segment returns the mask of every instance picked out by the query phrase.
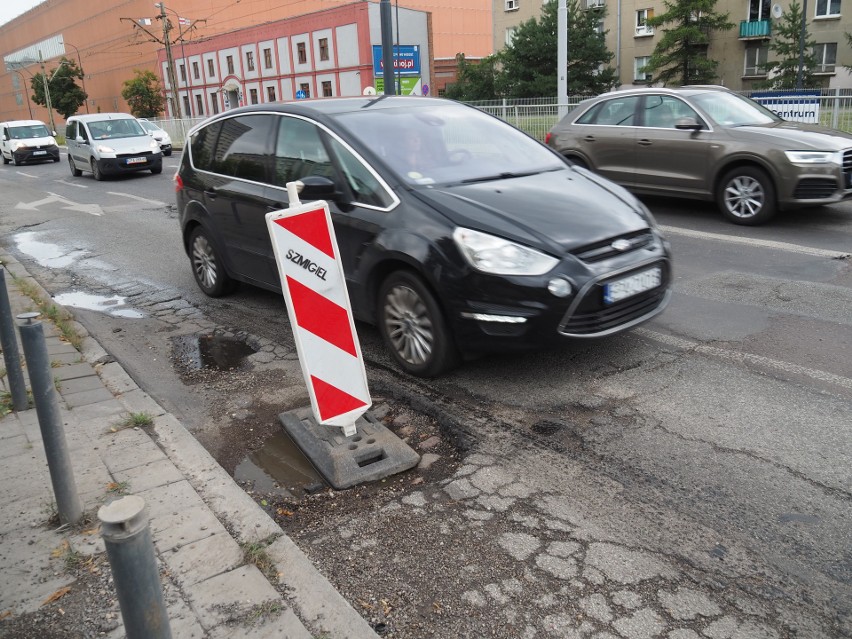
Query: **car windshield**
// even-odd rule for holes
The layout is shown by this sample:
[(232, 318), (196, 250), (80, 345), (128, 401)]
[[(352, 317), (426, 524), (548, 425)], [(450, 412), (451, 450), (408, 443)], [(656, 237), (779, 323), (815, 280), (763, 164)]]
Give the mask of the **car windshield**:
[(410, 184), (426, 184), (471, 181), (556, 170), (565, 166), (549, 149), (502, 121), (473, 108), (455, 104), (401, 109), (367, 109), (339, 114), (336, 118), (351, 134), (379, 155)]
[(49, 137), (50, 133), (45, 125), (28, 125), (24, 126), (10, 127), (9, 131), (11, 139), (31, 139), (36, 138)]
[(725, 126), (738, 126), (767, 124), (780, 122), (783, 120), (771, 111), (752, 100), (738, 94), (714, 91), (694, 95), (691, 100), (718, 124)]
[(97, 121), (89, 122), (88, 127), (93, 139), (98, 140), (123, 138), (147, 135), (140, 125), (138, 121), (134, 119), (113, 119), (111, 120)]
[(149, 132), (157, 132), (161, 130), (158, 126), (148, 121), (140, 121), (140, 123), (145, 130)]

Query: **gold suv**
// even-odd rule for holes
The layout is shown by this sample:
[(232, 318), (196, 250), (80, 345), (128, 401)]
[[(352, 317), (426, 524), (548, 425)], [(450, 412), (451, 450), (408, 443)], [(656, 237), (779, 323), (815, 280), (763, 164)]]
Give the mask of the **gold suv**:
[(852, 134), (817, 126), (785, 121), (758, 103), (721, 87), (699, 86), (676, 88), (648, 88), (610, 92), (582, 102), (551, 129), (545, 141), (570, 161), (598, 173), (636, 193), (671, 196), (716, 201), (724, 217), (737, 224), (754, 225), (766, 222), (780, 209), (831, 204), (852, 196)]

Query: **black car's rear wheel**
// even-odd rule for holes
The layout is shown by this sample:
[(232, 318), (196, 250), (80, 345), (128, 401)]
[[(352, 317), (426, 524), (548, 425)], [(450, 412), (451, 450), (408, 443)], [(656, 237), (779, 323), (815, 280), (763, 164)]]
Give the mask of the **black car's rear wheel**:
[(189, 243), (189, 255), (194, 276), (198, 285), (204, 293), (211, 297), (219, 297), (228, 292), (232, 286), (232, 282), (225, 270), (216, 248), (204, 227), (197, 227), (192, 232)]
[(75, 164), (70, 154), (69, 153), (68, 160), (70, 169), (72, 176), (77, 177), (82, 176), (82, 170), (78, 169)]
[(768, 175), (762, 170), (756, 167), (744, 166), (730, 170), (722, 179), (717, 190), (717, 203), (724, 216), (733, 223), (744, 225), (758, 225), (766, 222), (774, 216), (776, 212), (775, 189)]
[(377, 314), (379, 329), (385, 344), (398, 364), (410, 374), (421, 377), (433, 377), (449, 370), (458, 364), (459, 355), (438, 303), (426, 284), (416, 275), (407, 271), (397, 271), (386, 278), (379, 290)]

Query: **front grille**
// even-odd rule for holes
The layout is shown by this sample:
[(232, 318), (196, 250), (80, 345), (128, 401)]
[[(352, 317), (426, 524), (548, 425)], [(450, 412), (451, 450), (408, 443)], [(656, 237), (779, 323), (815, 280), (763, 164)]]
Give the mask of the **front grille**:
[(844, 151), (843, 156), (843, 171), (847, 173), (852, 172), (852, 149)]
[(154, 155), (152, 152), (148, 151), (147, 152), (133, 153), (117, 154), (116, 157), (118, 159), (130, 158), (139, 157), (144, 157), (149, 158)]
[(561, 325), (560, 332), (567, 335), (591, 335), (607, 332), (639, 319), (652, 312), (663, 303), (666, 295), (666, 286), (635, 296), (609, 307), (586, 313), (575, 313)]
[[(653, 233), (648, 229), (643, 230), (619, 236), (609, 238), (603, 241), (581, 247), (572, 252), (577, 258), (587, 263), (594, 263), (633, 251), (651, 244), (653, 240)], [(630, 247), (623, 250), (614, 249), (612, 245), (619, 240), (624, 240), (630, 243)]]
[[(581, 299), (576, 300), (563, 319), (559, 328), (560, 333), (567, 336), (591, 336), (608, 334), (617, 331), (620, 327), (638, 322), (651, 315), (665, 303), (671, 278), (670, 264), (665, 261), (645, 265), (632, 271), (601, 279), (585, 291)], [(604, 286), (607, 282), (645, 270), (655, 265), (662, 269), (661, 283), (657, 288), (632, 296), (612, 304), (605, 304), (604, 299)]]
[(832, 178), (807, 178), (799, 181), (794, 192), (795, 199), (824, 199), (832, 197), (837, 190), (838, 185), (836, 180)]

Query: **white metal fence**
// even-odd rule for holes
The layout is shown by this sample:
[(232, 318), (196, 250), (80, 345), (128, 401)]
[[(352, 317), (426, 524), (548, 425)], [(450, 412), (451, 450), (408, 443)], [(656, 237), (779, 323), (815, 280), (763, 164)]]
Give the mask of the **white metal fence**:
[[(523, 130), (532, 136), (543, 141), (547, 133), (559, 119), (559, 105), (556, 98), (538, 98), (532, 99), (498, 100), (471, 102), (469, 104), (498, 117)], [(826, 89), (821, 91), (819, 95), (810, 95), (805, 98), (809, 101), (819, 100), (819, 124), (852, 133), (852, 89)], [(195, 124), (202, 122), (205, 118), (170, 119), (152, 120), (169, 133), (176, 148), (181, 148), (185, 145), (186, 134)], [(772, 101), (777, 102), (780, 98), (789, 101), (784, 94), (795, 95), (795, 90), (785, 92), (774, 92), (775, 97), (762, 97), (752, 96), (752, 92), (740, 92), (744, 95), (764, 103)], [(568, 101), (569, 109), (577, 105), (582, 100), (592, 96), (569, 96)]]

